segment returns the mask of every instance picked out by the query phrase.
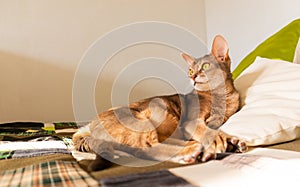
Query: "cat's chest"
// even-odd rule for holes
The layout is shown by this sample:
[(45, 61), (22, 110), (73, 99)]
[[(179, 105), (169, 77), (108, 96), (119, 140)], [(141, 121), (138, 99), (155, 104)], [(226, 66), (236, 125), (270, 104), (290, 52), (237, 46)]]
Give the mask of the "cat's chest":
[(211, 112), (212, 108), (212, 100), (210, 96), (208, 95), (204, 95), (190, 94), (186, 96), (185, 103), (185, 115), (187, 119), (187, 120), (191, 120), (199, 118), (205, 119), (208, 118)]

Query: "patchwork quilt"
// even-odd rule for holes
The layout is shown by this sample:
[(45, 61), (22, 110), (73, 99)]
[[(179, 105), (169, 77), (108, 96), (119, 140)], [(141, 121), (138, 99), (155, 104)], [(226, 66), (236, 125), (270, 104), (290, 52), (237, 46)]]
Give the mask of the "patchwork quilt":
[[(142, 167), (138, 167), (115, 164), (110, 168), (101, 171), (93, 172), (88, 172), (87, 167), (91, 161), (95, 158), (95, 154), (78, 152), (74, 150), (71, 137), (78, 127), (77, 123), (59, 123), (55, 124), (29, 123), (13, 123), (9, 124), (0, 125), (0, 186), (70, 186), (106, 186), (110, 187), (153, 186), (202, 186), (202, 184), (210, 184), (210, 180), (204, 180), (208, 177), (202, 177), (210, 174), (206, 172), (208, 165), (215, 165), (211, 167), (222, 173), (219, 169), (230, 164), (229, 160), (236, 159), (235, 163), (248, 166), (243, 155), (239, 156), (235, 154), (227, 157), (221, 161), (212, 161), (206, 164), (197, 164), (189, 166), (168, 162), (164, 162), (153, 164), (146, 164)], [(269, 146), (270, 148), (300, 151), (300, 140)], [(120, 157), (116, 163), (129, 163), (136, 162), (137, 158), (127, 157)], [(154, 161), (140, 160), (138, 162), (151, 163)], [(262, 158), (261, 160), (275, 160)], [(297, 153), (295, 158), (300, 157)], [(234, 176), (232, 176), (232, 181), (234, 181)], [(275, 161), (281, 164), (281, 161)], [(241, 171), (233, 171), (238, 173)], [(261, 161), (259, 163), (261, 168)]]

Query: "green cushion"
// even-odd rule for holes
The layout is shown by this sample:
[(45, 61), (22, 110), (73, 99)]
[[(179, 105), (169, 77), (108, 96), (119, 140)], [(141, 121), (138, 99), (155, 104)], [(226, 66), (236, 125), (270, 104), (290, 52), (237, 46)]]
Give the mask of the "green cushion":
[(300, 36), (300, 19), (297, 19), (289, 24), (273, 35), (259, 45), (249, 54), (242, 60), (233, 72), (233, 79), (237, 78), (239, 74), (251, 64), (252, 64), (257, 56), (273, 59), (279, 59), (291, 62), (293, 61), (295, 49), (298, 42), (298, 40)]

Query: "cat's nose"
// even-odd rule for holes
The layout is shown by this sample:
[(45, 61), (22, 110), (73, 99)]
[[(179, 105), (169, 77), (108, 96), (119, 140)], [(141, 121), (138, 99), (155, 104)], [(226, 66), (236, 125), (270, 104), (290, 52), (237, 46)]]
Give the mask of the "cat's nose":
[(196, 76), (195, 80), (194, 78), (195, 82), (203, 83), (201, 82), (207, 82), (208, 80), (206, 76), (204, 75), (200, 75)]

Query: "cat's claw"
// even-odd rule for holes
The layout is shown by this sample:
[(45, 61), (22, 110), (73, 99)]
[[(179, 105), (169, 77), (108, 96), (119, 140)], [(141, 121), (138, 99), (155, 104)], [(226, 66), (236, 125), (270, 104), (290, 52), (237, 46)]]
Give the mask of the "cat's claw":
[(230, 152), (231, 153), (242, 153), (246, 151), (247, 149), (247, 147), (246, 142), (236, 137), (231, 136), (226, 134), (222, 132), (219, 132), (218, 136), (216, 136), (214, 142), (213, 140), (209, 146), (204, 146), (204, 149), (202, 155), (197, 159), (201, 162), (206, 162), (210, 160), (215, 159), (217, 158), (217, 154), (222, 153)]

